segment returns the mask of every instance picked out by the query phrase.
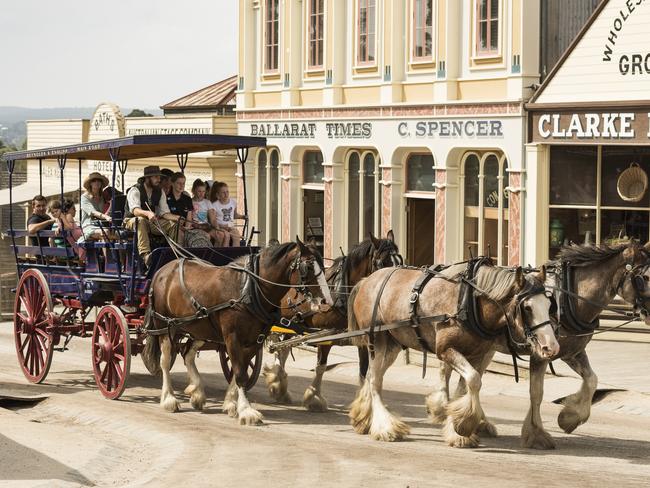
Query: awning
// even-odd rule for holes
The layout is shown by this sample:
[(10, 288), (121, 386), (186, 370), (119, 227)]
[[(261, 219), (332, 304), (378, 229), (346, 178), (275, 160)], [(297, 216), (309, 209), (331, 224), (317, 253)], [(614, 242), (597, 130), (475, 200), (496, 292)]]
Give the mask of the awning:
[(6, 153), (0, 156), (0, 161), (12, 161), (34, 159), (56, 159), (64, 156), (71, 159), (110, 161), (114, 160), (127, 160), (211, 151), (266, 146), (266, 139), (262, 137), (223, 135), (138, 135), (115, 139), (34, 150), (11, 152)]

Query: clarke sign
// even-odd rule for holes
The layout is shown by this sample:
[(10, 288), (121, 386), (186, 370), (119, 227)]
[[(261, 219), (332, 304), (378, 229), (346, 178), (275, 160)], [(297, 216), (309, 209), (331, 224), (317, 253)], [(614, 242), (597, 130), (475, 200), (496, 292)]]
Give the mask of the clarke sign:
[(532, 115), (532, 125), (536, 128), (532, 137), (533, 142), (569, 142), (632, 143), (647, 142), (650, 138), (650, 113), (646, 111), (642, 112), (614, 112), (596, 113), (591, 111), (580, 113), (536, 113)]

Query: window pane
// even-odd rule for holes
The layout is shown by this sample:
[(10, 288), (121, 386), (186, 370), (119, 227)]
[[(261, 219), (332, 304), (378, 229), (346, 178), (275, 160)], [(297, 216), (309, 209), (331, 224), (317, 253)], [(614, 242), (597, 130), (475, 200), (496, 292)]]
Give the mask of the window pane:
[(363, 233), (364, 237), (368, 235), (369, 232), (374, 232), (374, 219), (375, 197), (375, 184), (374, 186), (375, 177), (374, 173), (375, 169), (375, 159), (373, 155), (369, 153), (364, 157), (363, 164), (364, 173), (363, 178)]
[(503, 170), (502, 174), (503, 178), (503, 196), (502, 194), (503, 200), (503, 208), (507, 209), (509, 206), (509, 191), (506, 191), (510, 184), (509, 181), (509, 172), (507, 171), (508, 167), (508, 162), (506, 159), (503, 164)]
[(360, 159), (358, 153), (354, 152), (349, 156), (348, 169), (348, 190), (349, 202), (347, 211), (348, 215), (348, 243), (350, 247), (359, 243), (359, 203), (358, 199), (359, 191), (359, 181)]
[(508, 258), (508, 254), (509, 244), (508, 240), (509, 232), (509, 218), (508, 201), (509, 193), (505, 190), (509, 185), (509, 174), (507, 171), (507, 161), (504, 161), (502, 174), (503, 176), (503, 192), (502, 196), (503, 200), (503, 212), (502, 216), (503, 220), (502, 229), (502, 246), (498, 264), (506, 266), (509, 265)]
[(498, 41), (499, 37), (498, 26), (499, 24), (497, 20), (495, 20), (490, 23), (491, 28), (490, 35), (490, 49), (494, 51), (498, 50)]
[(280, 212), (279, 205), (279, 155), (277, 150), (273, 150), (271, 154), (270, 163), (271, 161), (270, 176), (270, 193), (269, 197), (270, 203), (270, 214), (271, 212), (269, 228), (267, 233), (269, 239), (279, 239), (278, 225)]
[[(650, 148), (644, 147), (627, 148), (625, 147), (604, 146), (602, 150), (602, 174), (601, 203), (603, 206), (648, 207), (650, 204), (650, 192), (646, 191), (642, 199), (638, 202), (632, 202), (623, 200), (618, 193), (617, 186), (621, 173), (629, 168), (632, 163), (638, 164), (641, 170), (645, 171), (646, 175), (650, 178)], [(637, 177), (634, 181), (638, 181), (638, 189), (642, 188), (641, 179)], [(633, 191), (635, 183), (632, 183), (630, 187)]]
[(435, 170), (433, 169), (434, 163), (432, 155), (423, 155), (416, 154), (409, 156), (407, 162), (407, 191), (424, 191), (431, 192), (435, 191), (433, 184), (435, 181)]
[(637, 239), (643, 243), (648, 242), (648, 225), (650, 215), (648, 211), (640, 210), (602, 210), (601, 217), (601, 241), (607, 244), (613, 245), (618, 243), (621, 238), (632, 238)]
[(265, 150), (259, 152), (257, 169), (258, 175), (258, 192), (257, 227), (259, 228), (260, 232), (258, 239), (260, 244), (267, 242), (266, 221), (266, 197), (267, 175), (267, 154)]
[(482, 50), (486, 50), (487, 48), (487, 22), (480, 22), (479, 27), (479, 49)]
[(368, 13), (368, 61), (374, 61), (375, 57), (375, 43), (376, 39), (375, 34), (375, 0), (369, 0)]
[(499, 188), (498, 184), (499, 164), (497, 157), (494, 155), (489, 155), (484, 164), (484, 206), (487, 208), (497, 208), (499, 201)]
[(499, 0), (491, 0), (490, 3), (490, 15), (491, 19), (497, 19), (498, 17), (499, 4)]
[(322, 165), (323, 161), (322, 155), (320, 151), (309, 151), (305, 153), (303, 161), (303, 179), (304, 183), (323, 183), (324, 169)]
[(479, 158), (475, 155), (470, 155), (465, 162), (465, 176), (464, 191), (465, 189), (464, 204), (467, 206), (474, 206), (478, 207), (479, 203), (479, 181), (478, 177), (479, 171)]
[(479, 20), (484, 20), (487, 18), (488, 6), (488, 0), (479, 0)]
[(549, 202), (553, 204), (596, 205), (597, 170), (597, 149), (593, 147), (577, 146), (556, 146), (551, 148), (550, 175), (550, 189)]
[(555, 257), (563, 244), (575, 243), (580, 244), (587, 242), (590, 243), (595, 243), (596, 235), (596, 211), (589, 209), (549, 209), (549, 256), (551, 259)]

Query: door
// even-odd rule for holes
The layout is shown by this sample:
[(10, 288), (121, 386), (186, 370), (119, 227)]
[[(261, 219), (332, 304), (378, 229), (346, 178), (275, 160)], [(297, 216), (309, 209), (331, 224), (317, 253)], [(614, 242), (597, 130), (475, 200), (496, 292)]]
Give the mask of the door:
[(324, 192), (321, 190), (309, 190), (305, 189), (303, 198), (304, 210), (304, 232), (305, 240), (307, 241), (313, 238), (320, 253), (323, 255), (324, 249), (324, 229), (323, 225), (324, 219)]
[(434, 264), (435, 259), (435, 200), (431, 199), (417, 199), (409, 198), (407, 201), (407, 260), (410, 265), (418, 266)]

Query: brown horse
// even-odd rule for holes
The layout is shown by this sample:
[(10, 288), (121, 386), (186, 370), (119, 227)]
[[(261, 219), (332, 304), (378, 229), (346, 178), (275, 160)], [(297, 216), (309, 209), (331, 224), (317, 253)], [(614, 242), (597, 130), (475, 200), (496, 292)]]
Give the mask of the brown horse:
[(171, 356), (174, 338), (187, 333), (193, 340), (184, 358), (190, 383), (185, 391), (189, 395), (192, 406), (199, 411), (205, 406), (205, 394), (203, 384), (195, 363), (196, 353), (206, 341), (224, 343), (233, 367), (233, 379), (227, 391), (223, 408), (231, 417), (237, 417), (242, 425), (260, 424), (262, 419), (261, 413), (252, 408), (246, 396), (245, 387), (248, 378), (247, 367), (262, 344), (275, 318), (275, 313), (288, 287), (298, 287), (303, 293), (316, 297), (319, 305), (323, 298), (331, 307), (331, 296), (324, 277), (322, 259), (298, 240), (264, 249), (258, 255), (242, 258), (226, 266), (213, 266), (194, 261), (179, 260), (166, 264), (155, 274), (151, 284), (149, 333), (158, 335), (147, 339), (148, 357), (155, 359), (159, 357), (163, 375), (161, 406), (172, 413), (179, 409), (179, 403), (172, 388), (170, 373)]
[[(561, 311), (558, 338), (560, 349), (558, 357), (582, 377), (581, 389), (565, 399), (563, 408), (558, 417), (558, 425), (569, 434), (589, 419), (592, 399), (597, 387), (597, 377), (590, 365), (585, 348), (592, 338), (600, 314), (617, 294), (640, 310), (642, 316), (647, 316), (646, 300), (650, 294), (646, 285), (650, 276), (649, 263), (650, 242), (643, 247), (634, 241), (615, 247), (584, 245), (574, 245), (563, 248), (555, 261), (547, 263), (548, 274), (546, 286), (556, 291)], [(522, 428), (522, 445), (529, 448), (550, 449), (555, 447), (553, 439), (544, 428), (539, 407), (543, 397), (543, 382), (549, 359), (532, 356), (530, 360), (530, 407)], [(448, 389), (451, 370), (447, 365), (441, 365), (438, 389), (430, 396), (429, 409), (433, 422), (440, 422), (446, 410), (449, 397)], [(560, 275), (567, 272), (572, 274), (573, 289), (566, 290), (581, 297), (562, 296), (564, 289)], [(496, 351), (507, 352), (507, 344), (502, 339), (494, 345), (494, 349), (487, 352), (482, 362), (488, 364)], [(496, 436), (496, 428), (484, 419), (485, 428), (492, 436)], [(524, 355), (530, 354), (529, 350), (519, 349), (517, 354)], [(458, 388), (461, 393), (464, 389), (463, 378)], [(565, 310), (570, 306), (572, 311)], [(567, 299), (573, 300), (571, 305)]]
[[(347, 328), (347, 298), (354, 285), (378, 269), (402, 264), (402, 259), (395, 241), (393, 231), (389, 230), (385, 239), (377, 239), (373, 235), (356, 246), (345, 256), (337, 258), (326, 273), (326, 279), (333, 292), (334, 306), (326, 312), (311, 313), (305, 304), (300, 305), (300, 298), (295, 290), (289, 291), (282, 300), (282, 314), (284, 319), (291, 320), (297, 317), (296, 312), (300, 312), (300, 316), (304, 317), (303, 325), (310, 328), (343, 330)], [(288, 377), (284, 366), (290, 352), (289, 347), (276, 352), (273, 366), (264, 366), (264, 376), (271, 396), (279, 403), (292, 403), (288, 390)], [(303, 404), (308, 410), (322, 412), (327, 410), (327, 402), (321, 392), (322, 379), (327, 367), (328, 356), (332, 346), (326, 345), (317, 347), (317, 361), (314, 380), (304, 393)], [(362, 346), (359, 350), (360, 366), (360, 378), (364, 378), (367, 370), (368, 360), (366, 348)]]
[[(370, 434), (373, 439), (389, 441), (400, 440), (409, 432), (408, 426), (389, 412), (381, 399), (383, 376), (403, 347), (433, 350), (440, 360), (447, 363), (466, 380), (468, 393), (447, 406), (447, 424), (444, 431), (448, 445), (459, 447), (474, 447), (478, 445), (477, 429), (483, 416), (479, 398), (481, 383), (481, 360), (492, 347), (497, 336), (507, 332), (513, 339), (530, 343), (541, 357), (551, 358), (558, 352), (559, 347), (549, 320), (550, 299), (544, 293), (545, 272), (525, 275), (520, 267), (515, 270), (484, 265), (473, 273), (476, 301), (458, 301), (465, 295), (461, 280), (470, 273), (468, 265), (460, 264), (449, 267), (442, 277), (435, 275), (415, 294), (414, 290), (423, 274), (423, 270), (402, 268), (380, 270), (359, 283), (353, 290), (349, 300), (349, 327), (351, 331), (370, 327), (374, 320), (378, 324), (391, 324), (404, 321), (411, 324), (415, 313), (421, 327), (402, 327), (374, 333), (374, 359), (371, 354), (368, 376), (351, 407), (350, 416), (353, 427), (358, 434)], [(467, 323), (466, 315), (471, 306), (476, 320)]]

